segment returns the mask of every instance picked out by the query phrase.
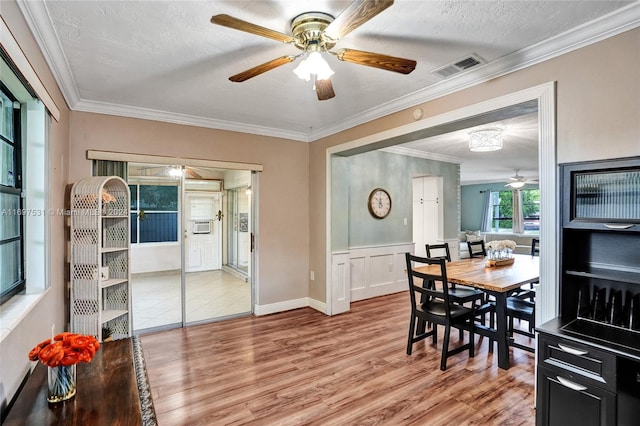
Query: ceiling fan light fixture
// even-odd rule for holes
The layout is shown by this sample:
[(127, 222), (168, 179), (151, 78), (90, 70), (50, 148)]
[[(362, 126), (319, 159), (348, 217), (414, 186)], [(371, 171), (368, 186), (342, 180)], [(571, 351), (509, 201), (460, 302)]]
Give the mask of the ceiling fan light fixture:
[(181, 177), (183, 175), (183, 171), (181, 167), (177, 166), (170, 168), (168, 172), (169, 176), (179, 178), (177, 177)]
[(521, 181), (515, 181), (517, 182), (512, 182), (505, 185), (515, 189), (517, 189), (522, 188), (525, 184), (527, 182)]
[(469, 149), (474, 152), (486, 152), (500, 150), (503, 146), (502, 130), (497, 128), (492, 128), (488, 129), (483, 129), (470, 132)]
[(294, 70), (294, 72), (301, 80), (310, 81), (312, 75), (315, 75), (317, 80), (324, 80), (330, 78), (334, 73), (319, 51), (313, 51), (304, 59), (300, 63)]

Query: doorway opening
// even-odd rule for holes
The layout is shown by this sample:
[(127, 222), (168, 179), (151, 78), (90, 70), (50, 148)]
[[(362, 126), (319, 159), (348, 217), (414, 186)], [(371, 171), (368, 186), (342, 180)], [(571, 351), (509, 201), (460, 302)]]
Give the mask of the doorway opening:
[[(558, 267), (556, 254), (558, 243), (555, 229), (557, 225), (557, 203), (555, 198), (556, 178), (555, 99), (555, 82), (550, 82), (504, 96), (424, 119), (419, 121), (328, 148), (326, 152), (327, 201), (326, 242), (326, 268), (327, 284), (326, 288), (327, 314), (334, 315), (349, 310), (352, 289), (350, 268), (353, 264), (351, 257), (351, 227), (355, 221), (335, 206), (340, 206), (342, 199), (352, 199), (357, 197), (336, 189), (343, 175), (349, 176), (348, 159), (362, 153), (368, 153), (436, 135), (470, 127), (471, 123), (479, 125), (495, 122), (497, 116), (504, 118), (504, 114), (522, 115), (522, 107), (535, 107), (538, 121), (538, 160), (540, 175), (540, 217), (545, 219), (539, 222), (541, 240), (540, 285), (537, 298), (541, 301), (536, 304), (536, 321), (543, 322), (556, 316)], [(413, 246), (413, 242), (407, 243), (397, 242), (398, 234), (409, 234), (408, 230), (401, 225), (378, 230), (377, 235), (391, 234), (397, 240), (379, 241), (374, 248), (381, 253), (388, 247), (395, 250), (389, 254), (369, 253), (370, 259), (382, 258), (389, 271), (401, 270), (400, 250), (405, 250), (405, 245)], [(460, 219), (459, 214), (450, 215), (455, 225), (447, 227), (446, 221), (444, 240), (455, 237), (454, 241), (458, 241)], [(402, 279), (400, 273), (393, 275), (389, 272), (390, 277), (398, 282)], [(378, 276), (369, 271), (365, 271), (356, 276)], [(400, 216), (400, 225), (408, 222)], [(378, 270), (385, 270), (378, 265)]]

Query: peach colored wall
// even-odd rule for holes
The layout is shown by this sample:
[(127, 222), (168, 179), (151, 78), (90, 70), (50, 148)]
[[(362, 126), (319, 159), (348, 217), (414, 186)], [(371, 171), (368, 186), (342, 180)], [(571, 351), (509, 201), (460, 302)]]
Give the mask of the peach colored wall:
[[(64, 330), (68, 319), (66, 300), (67, 263), (65, 257), (67, 235), (65, 229), (64, 216), (50, 216), (50, 238), (49, 242), (50, 260), (50, 278), (51, 286), (36, 305), (26, 314), (17, 327), (10, 332), (0, 343), (0, 403), (3, 407), (14, 395), (31, 364), (26, 355), (33, 346), (51, 334), (51, 325), (55, 324), (56, 333)], [(2, 0), (1, 8), (2, 16), (14, 37), (56, 104), (60, 111), (60, 121), (51, 120), (49, 143), (49, 208), (56, 210), (65, 208), (65, 192), (68, 181), (67, 165), (68, 167), (69, 111), (60, 91), (16, 3), (12, 0)]]
[(545, 62), (423, 104), (353, 128), (312, 143), (310, 154), (310, 181), (311, 243), (309, 268), (316, 271), (315, 282), (310, 282), (309, 297), (324, 301), (326, 282), (326, 151), (329, 147), (413, 122), (412, 111), (418, 106), (424, 110), (423, 118), (434, 116), (551, 81), (557, 81), (557, 158), (559, 163), (640, 155), (640, 47), (640, 29), (635, 29), (606, 40)]
[(131, 153), (262, 164), (264, 168), (259, 177), (259, 231), (257, 238), (259, 258), (257, 304), (263, 305), (306, 297), (308, 293), (309, 214), (308, 193), (308, 182), (309, 144), (299, 142), (239, 133), (137, 119), (73, 111), (71, 115), (71, 138), (70, 142), (71, 162), (69, 176), (72, 181), (91, 175), (91, 161), (86, 159), (86, 150), (102, 150)]

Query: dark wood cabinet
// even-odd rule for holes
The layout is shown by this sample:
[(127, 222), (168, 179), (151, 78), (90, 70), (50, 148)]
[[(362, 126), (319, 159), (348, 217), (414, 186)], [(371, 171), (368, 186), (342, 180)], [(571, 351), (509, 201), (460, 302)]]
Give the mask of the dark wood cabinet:
[(564, 426), (569, 425), (594, 426), (615, 425), (615, 404), (616, 398), (615, 394), (597, 387), (586, 385), (563, 378), (562, 374), (540, 367), (538, 371), (540, 391), (545, 397), (539, 399), (537, 407), (538, 425), (553, 425)]
[(560, 317), (539, 326), (536, 407), (536, 422), (537, 426), (574, 424), (587, 425), (635, 425), (640, 417), (640, 158), (560, 165), (562, 220), (560, 228)]
[(539, 355), (538, 370), (537, 425), (568, 425), (572, 424), (602, 426), (615, 424), (616, 414), (616, 357), (611, 353), (599, 350), (583, 343), (564, 339), (542, 333), (538, 342)]
[(600, 230), (625, 230), (633, 232), (640, 232), (640, 158), (627, 158), (623, 159), (566, 164), (561, 166), (561, 183), (563, 227), (568, 228)]

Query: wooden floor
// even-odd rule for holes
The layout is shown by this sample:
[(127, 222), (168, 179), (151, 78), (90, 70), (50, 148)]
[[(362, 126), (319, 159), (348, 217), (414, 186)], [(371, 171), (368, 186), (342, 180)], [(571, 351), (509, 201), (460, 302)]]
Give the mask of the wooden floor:
[[(145, 335), (141, 339), (159, 425), (295, 425), (300, 424), (331, 425), (529, 425), (535, 424), (534, 395), (534, 355), (518, 349), (510, 349), (512, 366), (509, 370), (497, 369), (497, 354), (488, 353), (488, 339), (476, 338), (476, 358), (469, 359), (466, 351), (449, 359), (447, 371), (439, 371), (440, 347), (431, 346), (431, 339), (417, 343), (411, 356), (405, 354), (409, 315), (409, 296), (405, 292), (351, 304), (351, 313), (330, 317), (309, 308), (261, 317), (250, 317)], [(457, 342), (457, 332), (452, 332), (452, 348)]]

